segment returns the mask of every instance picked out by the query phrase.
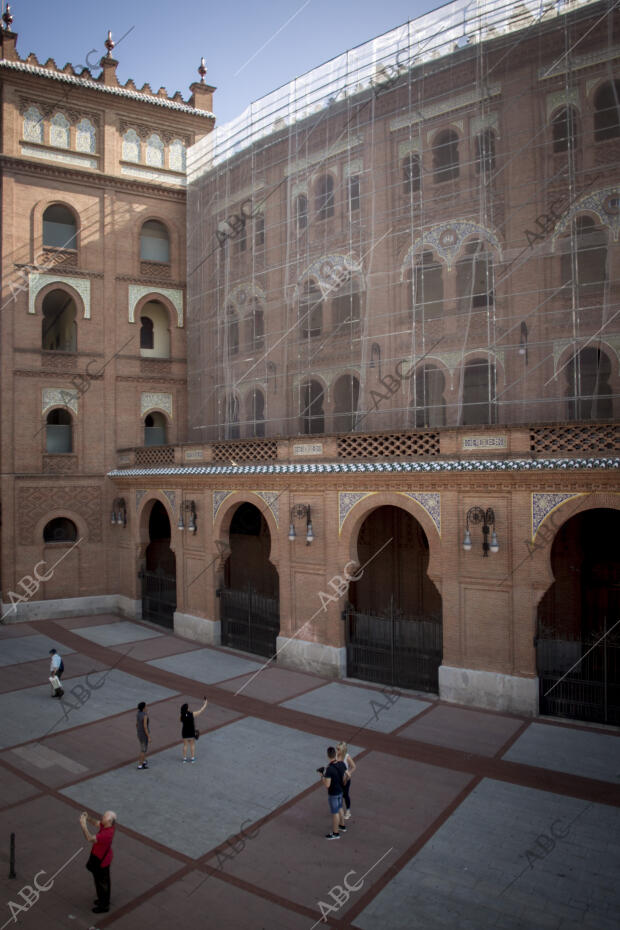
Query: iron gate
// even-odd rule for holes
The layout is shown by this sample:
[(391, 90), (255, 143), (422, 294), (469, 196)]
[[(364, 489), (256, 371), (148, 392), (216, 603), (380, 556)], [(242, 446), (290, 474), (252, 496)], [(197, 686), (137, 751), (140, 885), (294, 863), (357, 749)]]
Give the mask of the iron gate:
[(535, 641), (539, 682), (539, 713), (616, 725), (620, 725), (620, 621), (616, 618), (611, 625), (604, 621), (602, 628), (583, 637), (568, 639), (565, 632), (551, 630), (539, 625), (538, 635)]
[(260, 594), (250, 587), (244, 590), (221, 588), (217, 593), (220, 599), (221, 644), (232, 648), (268, 657), (274, 656), (276, 652), (276, 641), (280, 628), (279, 599)]
[(395, 608), (392, 597), (388, 609), (376, 614), (357, 612), (350, 604), (343, 613), (347, 624), (347, 672), (349, 676), (373, 682), (438, 693), (438, 669), (442, 659), (442, 623), (440, 614), (405, 617)]
[(143, 571), (139, 573), (142, 583), (142, 618), (172, 628), (173, 626), (173, 614), (176, 608), (176, 576), (166, 574), (160, 569), (150, 571)]

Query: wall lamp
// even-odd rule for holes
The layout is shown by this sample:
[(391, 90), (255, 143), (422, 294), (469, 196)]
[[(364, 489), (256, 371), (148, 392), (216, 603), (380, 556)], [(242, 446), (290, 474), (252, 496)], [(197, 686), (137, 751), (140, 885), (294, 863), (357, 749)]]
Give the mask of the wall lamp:
[(127, 523), (127, 516), (126, 503), (124, 498), (121, 497), (114, 499), (111, 516), (111, 524), (126, 527)]
[[(488, 557), (488, 550), (496, 554), (499, 550), (499, 546), (495, 526), (495, 517), (493, 509), (489, 507), (486, 510), (478, 506), (474, 506), (469, 509), (466, 516), (466, 530), (463, 542), (463, 550), (470, 551), (472, 547), (472, 543), (470, 529), (470, 523), (473, 525), (482, 524), (483, 541), (482, 545), (484, 557)], [(492, 526), (491, 540), (489, 544), (488, 537)]]
[(177, 528), (182, 532), (185, 528), (185, 523), (183, 518), (184, 514), (189, 515), (188, 526), (188, 531), (194, 534), (197, 530), (197, 517), (196, 506), (194, 500), (183, 500), (180, 505), (179, 512), (179, 518)]
[(288, 537), (289, 541), (293, 542), (296, 538), (296, 534), (295, 530), (294, 521), (306, 517), (306, 544), (309, 545), (314, 541), (314, 535), (311, 520), (311, 509), (309, 504), (296, 504), (291, 507), (290, 514), (290, 525)]

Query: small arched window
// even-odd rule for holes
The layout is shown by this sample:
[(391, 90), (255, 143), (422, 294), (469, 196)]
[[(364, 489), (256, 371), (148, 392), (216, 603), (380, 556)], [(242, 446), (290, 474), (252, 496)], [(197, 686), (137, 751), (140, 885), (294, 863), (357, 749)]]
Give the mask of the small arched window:
[(492, 424), (496, 422), (496, 379), (495, 366), (487, 359), (475, 359), (466, 364), (463, 374), (463, 388), (462, 421), (463, 425), (473, 425)]
[(410, 153), (403, 159), (402, 166), (403, 188), (403, 193), (408, 196), (420, 190), (421, 182), (420, 159), (418, 154), (414, 153)]
[(579, 216), (576, 220), (570, 237), (563, 242), (564, 250), (562, 256), (562, 284), (569, 284), (574, 281), (575, 285), (580, 289), (586, 288), (591, 289), (604, 287), (607, 277), (607, 236), (605, 230), (597, 226), (594, 220), (588, 216)]
[(314, 283), (310, 282), (306, 284), (299, 301), (299, 318), (301, 334), (302, 338), (309, 338), (318, 336), (322, 333), (323, 311), (323, 300), (322, 293)]
[(360, 210), (361, 204), (360, 182), (360, 178), (358, 174), (350, 175), (347, 181), (349, 212), (353, 213)]
[(72, 418), (68, 410), (57, 408), (48, 413), (46, 420), (46, 452), (52, 454), (64, 454), (73, 452), (72, 435)]
[(613, 397), (610, 383), (611, 365), (606, 353), (595, 347), (586, 347), (575, 354), (566, 367), (568, 407), (568, 419), (575, 420), (608, 419), (613, 418)]
[(69, 148), (70, 142), (70, 124), (66, 117), (61, 113), (56, 113), (52, 118), (50, 122), (50, 144), (57, 147), (64, 148)]
[(93, 153), (96, 151), (96, 130), (90, 120), (83, 118), (78, 123), (76, 129), (76, 150), (80, 152)]
[(248, 399), (248, 413), (250, 433), (251, 436), (262, 437), (265, 435), (265, 421), (264, 416), (265, 400), (263, 392), (259, 389), (255, 389), (250, 392)]
[(146, 164), (153, 167), (164, 167), (164, 145), (158, 134), (152, 133), (147, 140), (146, 145)]
[(330, 174), (326, 174), (319, 177), (316, 182), (315, 191), (315, 209), (318, 220), (324, 220), (334, 215), (334, 182), (333, 178)]
[(139, 163), (141, 159), (141, 145), (140, 138), (134, 129), (128, 129), (123, 136), (122, 149), (122, 160), (132, 162)]
[(165, 416), (160, 412), (155, 412), (146, 416), (144, 422), (144, 446), (166, 445), (166, 432), (167, 422)]
[(488, 128), (478, 134), (475, 139), (475, 163), (476, 173), (481, 174), (487, 181), (495, 169), (496, 143), (495, 133), (492, 129)]
[(296, 199), (295, 204), (295, 209), (296, 221), (298, 233), (306, 229), (308, 224), (308, 202), (307, 198), (304, 194), (300, 194)]
[(577, 139), (577, 119), (575, 110), (571, 107), (565, 107), (557, 112), (554, 116), (552, 121), (553, 153), (559, 153), (575, 150)]
[(594, 99), (594, 141), (602, 141), (620, 136), (620, 81), (614, 81), (603, 84), (596, 93)]
[(321, 385), (318, 381), (312, 380), (301, 385), (300, 400), (300, 428), (302, 433), (306, 435), (324, 433), (324, 410), (323, 406), (324, 392)]
[(43, 143), (43, 117), (38, 108), (34, 106), (30, 106), (24, 113), (23, 122), (23, 136), (25, 141), (39, 143)]
[(42, 306), (42, 338), (41, 347), (43, 351), (77, 352), (77, 326), (76, 319), (77, 313), (74, 298), (62, 290), (57, 289), (48, 293), (44, 298)]
[(154, 349), (154, 332), (153, 321), (147, 316), (141, 316), (140, 341), (140, 349)]
[(170, 264), (170, 246), (168, 230), (164, 224), (156, 220), (147, 220), (142, 227), (140, 237), (140, 255), (141, 261), (149, 261), (166, 264)]
[(251, 303), (251, 310), (248, 318), (249, 328), (249, 337), (248, 341), (253, 351), (262, 349), (264, 344), (264, 312), (259, 302), (256, 298), (252, 298)]
[(415, 392), (412, 402), (413, 425), (417, 428), (444, 426), (446, 422), (446, 408), (444, 395), (445, 379), (441, 370), (434, 365), (428, 365), (416, 370), (414, 386)]
[(433, 159), (434, 181), (438, 183), (453, 179), (458, 178), (459, 174), (458, 134), (453, 130), (445, 130), (437, 134), (433, 143)]
[(359, 380), (354, 375), (343, 375), (335, 382), (334, 389), (334, 432), (349, 432), (354, 431), (359, 398)]
[(180, 140), (177, 139), (172, 141), (169, 148), (169, 169), (177, 171), (185, 171), (186, 167), (186, 151), (184, 143)]
[(239, 414), (239, 401), (237, 396), (230, 392), (225, 399), (225, 439), (240, 439)]
[(53, 519), (47, 523), (43, 531), (43, 539), (45, 543), (57, 543), (76, 542), (78, 537), (76, 525), (69, 518), (59, 517)]
[(52, 204), (44, 210), (42, 223), (43, 247), (57, 248), (73, 250), (77, 250), (77, 227), (74, 214), (69, 208), (61, 204)]
[(417, 257), (413, 270), (413, 275), (410, 281), (410, 287), (414, 292), (410, 293), (411, 305), (414, 310), (414, 316), (416, 320), (428, 320), (440, 317), (443, 311), (443, 264), (435, 259), (433, 252), (427, 251)]

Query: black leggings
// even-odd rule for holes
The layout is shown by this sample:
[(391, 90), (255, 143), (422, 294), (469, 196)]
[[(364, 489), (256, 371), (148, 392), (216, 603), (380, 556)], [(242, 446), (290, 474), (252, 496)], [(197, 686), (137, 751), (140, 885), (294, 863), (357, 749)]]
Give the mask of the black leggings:
[(350, 793), (350, 780), (343, 786), (343, 796), (346, 809), (349, 810), (351, 805), (350, 800), (349, 791)]

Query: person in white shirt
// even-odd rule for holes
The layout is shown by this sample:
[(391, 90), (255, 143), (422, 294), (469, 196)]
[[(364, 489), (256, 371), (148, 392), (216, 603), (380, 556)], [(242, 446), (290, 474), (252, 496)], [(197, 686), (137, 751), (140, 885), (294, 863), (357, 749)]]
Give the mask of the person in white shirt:
[(50, 650), (51, 661), (50, 664), (50, 683), (52, 690), (52, 697), (59, 696), (58, 692), (62, 689), (55, 689), (52, 679), (55, 677), (60, 681), (64, 670), (64, 664), (62, 658), (54, 648)]

